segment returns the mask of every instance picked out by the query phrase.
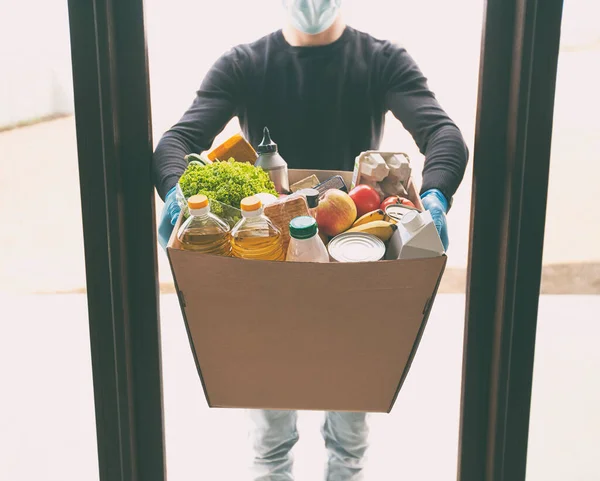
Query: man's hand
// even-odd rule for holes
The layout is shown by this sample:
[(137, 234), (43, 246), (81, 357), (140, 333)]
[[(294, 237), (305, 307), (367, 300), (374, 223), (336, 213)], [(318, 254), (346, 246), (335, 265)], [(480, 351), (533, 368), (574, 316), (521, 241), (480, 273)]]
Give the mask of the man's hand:
[(173, 230), (173, 227), (176, 223), (181, 210), (176, 198), (176, 185), (166, 195), (165, 200), (158, 229), (158, 237), (159, 243), (165, 250), (169, 239)]
[(446, 216), (448, 209), (448, 202), (445, 196), (437, 189), (430, 189), (421, 195), (421, 197), (424, 208), (430, 212), (442, 242), (444, 250), (448, 250), (449, 243)]

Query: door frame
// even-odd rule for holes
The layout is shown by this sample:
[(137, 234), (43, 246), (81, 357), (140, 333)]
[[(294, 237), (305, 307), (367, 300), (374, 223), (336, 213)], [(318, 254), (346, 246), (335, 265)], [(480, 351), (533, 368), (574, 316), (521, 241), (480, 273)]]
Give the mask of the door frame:
[(154, 196), (151, 168), (152, 147), (150, 97), (142, 0), (68, 0), (79, 170), (84, 237), (87, 291), (100, 481), (163, 481), (166, 477), (163, 419), (158, 277)]
[(469, 260), (468, 264), (458, 472), (458, 481), (525, 481), (535, 340), (540, 289), (554, 104), (563, 0), (488, 0), (483, 35), (475, 141)]

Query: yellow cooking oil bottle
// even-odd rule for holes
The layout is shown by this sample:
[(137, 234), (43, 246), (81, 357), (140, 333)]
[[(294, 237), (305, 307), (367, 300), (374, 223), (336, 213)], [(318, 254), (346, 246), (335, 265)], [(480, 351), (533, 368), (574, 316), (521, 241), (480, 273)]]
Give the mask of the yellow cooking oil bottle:
[(231, 256), (231, 236), (229, 225), (224, 221), (215, 215), (211, 213), (209, 199), (204, 195), (193, 195), (188, 200), (188, 204), (190, 216), (180, 228), (178, 232), (178, 239), (183, 249), (209, 254), (225, 256)]
[(236, 224), (231, 233), (232, 255), (239, 258), (247, 259), (281, 261), (285, 260), (281, 233), (278, 229), (263, 213), (263, 207), (259, 198), (255, 196), (251, 196), (242, 200), (241, 205), (242, 219)]

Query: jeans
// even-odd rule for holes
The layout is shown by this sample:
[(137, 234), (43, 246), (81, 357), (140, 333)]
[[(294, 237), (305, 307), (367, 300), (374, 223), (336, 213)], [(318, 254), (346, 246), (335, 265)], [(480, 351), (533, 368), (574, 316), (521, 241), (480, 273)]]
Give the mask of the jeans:
[[(254, 439), (255, 460), (254, 461), (255, 481), (293, 481), (292, 469), (293, 461), (291, 451), (299, 438), (296, 426), (297, 422), (297, 411), (277, 411), (251, 410), (251, 416), (255, 424)], [(364, 456), (367, 449), (368, 427), (366, 420), (366, 413), (326, 412), (322, 432), (328, 452), (328, 459), (325, 477), (326, 481), (361, 481), (363, 477), (362, 473)]]

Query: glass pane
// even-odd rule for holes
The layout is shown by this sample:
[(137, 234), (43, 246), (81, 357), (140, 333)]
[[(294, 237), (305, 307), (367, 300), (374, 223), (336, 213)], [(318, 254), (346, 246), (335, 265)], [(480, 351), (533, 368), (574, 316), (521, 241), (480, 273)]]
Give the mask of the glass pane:
[[(589, 0), (565, 0), (557, 81), (544, 254), (543, 276), (536, 343), (527, 472), (527, 481), (554, 481), (563, 480), (584, 481), (600, 479), (600, 467), (595, 459), (600, 447), (600, 416), (597, 409), (600, 404), (600, 353), (596, 347), (600, 334), (599, 319), (600, 299), (600, 254), (597, 247), (600, 234), (600, 211), (595, 208), (597, 189), (600, 120), (595, 113), (600, 107), (600, 95), (596, 88), (581, 88), (582, 83), (591, 86), (600, 84), (600, 36), (594, 19), (600, 14), (600, 8), (596, 2)], [(576, 194), (566, 196), (566, 184), (572, 185)]]
[(33, 16), (31, 3), (0, 2), (0, 57), (3, 63), (0, 83), (0, 216), (2, 223), (0, 238), (0, 378), (3, 382), (0, 404), (0, 479), (14, 481), (46, 480), (61, 481), (98, 480), (98, 468), (83, 247), (69, 42), (69, 29), (66, 0), (52, 0), (45, 2), (35, 2)]
[[(366, 464), (367, 478), (378, 479), (391, 472), (399, 479), (452, 479), (456, 474), (464, 314), (464, 296), (468, 243), (471, 187), (471, 162), (455, 198), (448, 219), (451, 245), (448, 256), (448, 266), (422, 341), (408, 377), (391, 414), (370, 415), (370, 447)], [(280, 1), (272, 0), (199, 3), (176, 0), (169, 3), (151, 0), (146, 3), (146, 13), (154, 139), (155, 147), (165, 131), (177, 122), (192, 102), (195, 93), (212, 64), (226, 51), (236, 45), (253, 41), (282, 27), (285, 21)], [(161, 292), (163, 367), (167, 468), (169, 479), (174, 481), (207, 476), (216, 480), (251, 479), (249, 468), (254, 454), (248, 433), (254, 428), (246, 411), (209, 409), (198, 376), (174, 288), (167, 256), (159, 249)], [(344, 0), (343, 5), (345, 20), (351, 26), (379, 38), (401, 43), (416, 60), (444, 109), (460, 128), (472, 153), (473, 147), (481, 33), (484, 1), (463, 0), (449, 4), (440, 0), (394, 5), (385, 0), (366, 2)], [(320, 431), (324, 413), (300, 412), (298, 423), (300, 439), (294, 450), (296, 479), (322, 479), (327, 453)], [(388, 115), (381, 149), (406, 151), (411, 158), (416, 183), (420, 185), (424, 159), (410, 135), (392, 115)], [(235, 117), (213, 142), (213, 147), (241, 129)], [(461, 16), (460, 28), (445, 19), (455, 17), (458, 11)], [(157, 196), (157, 221), (161, 215), (162, 202)]]

